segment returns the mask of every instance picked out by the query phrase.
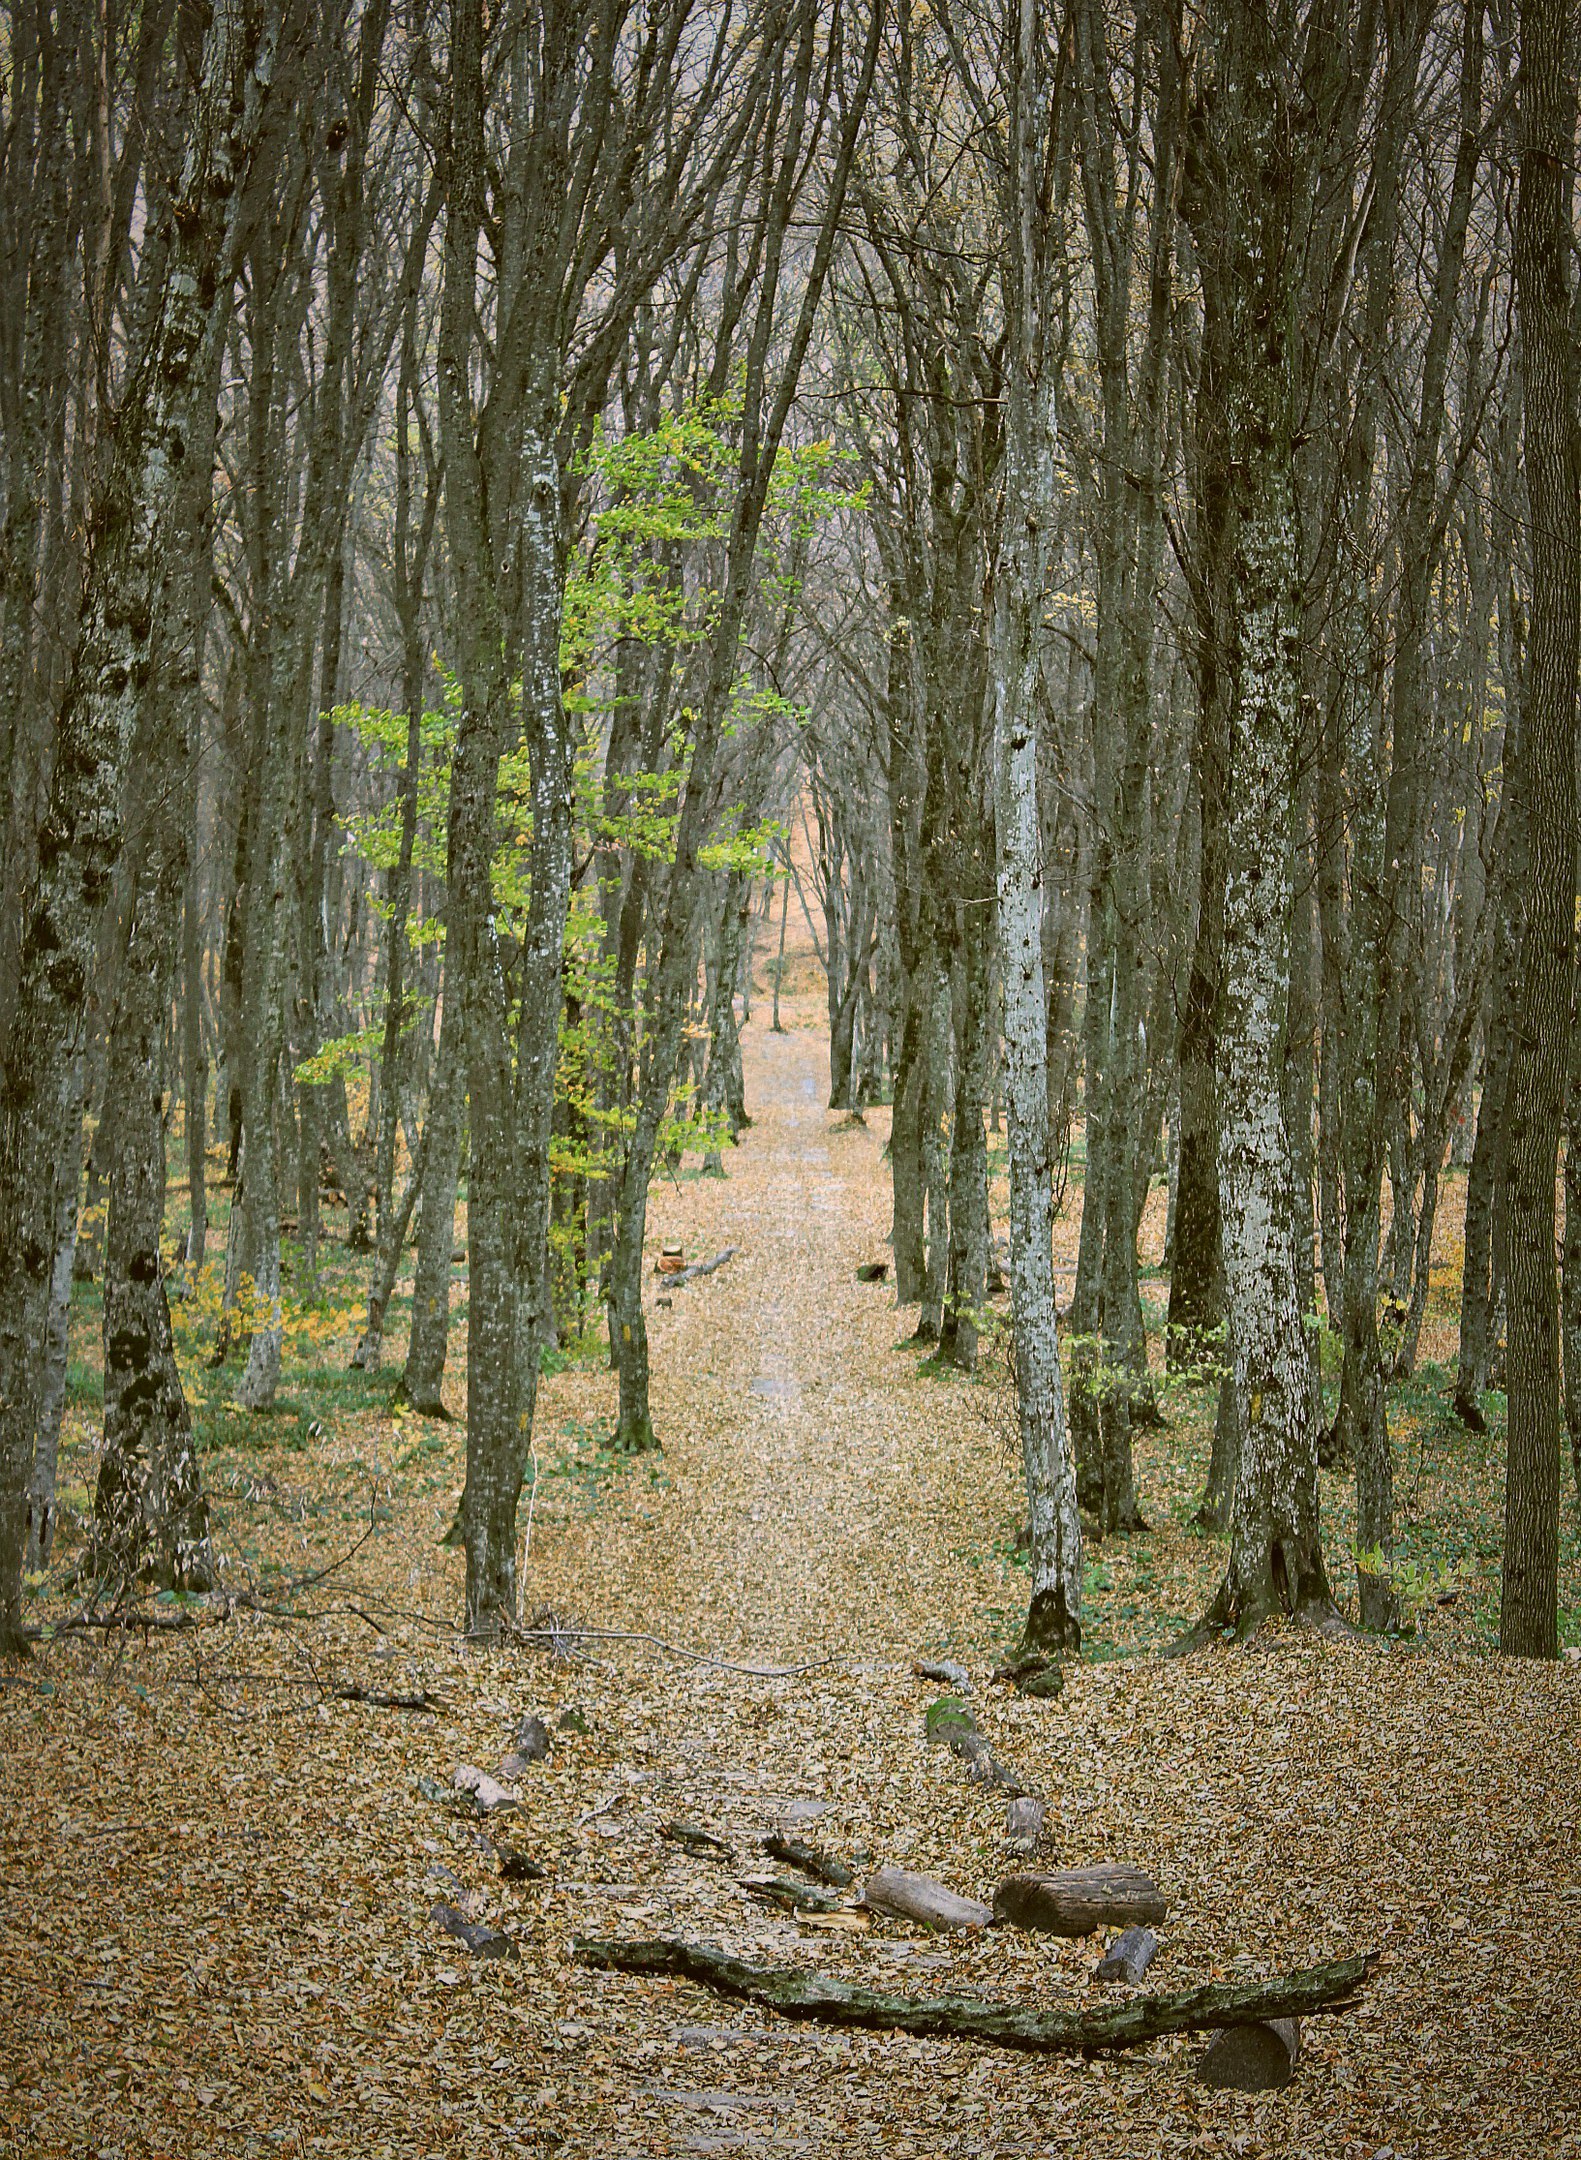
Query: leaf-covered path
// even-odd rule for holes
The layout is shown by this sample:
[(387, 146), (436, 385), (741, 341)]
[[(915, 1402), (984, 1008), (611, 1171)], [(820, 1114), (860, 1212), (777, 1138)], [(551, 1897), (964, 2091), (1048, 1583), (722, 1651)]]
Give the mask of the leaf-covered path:
[[(987, 1678), (1019, 1615), (1014, 1466), (993, 1426), (991, 1391), (920, 1368), (888, 1288), (855, 1281), (886, 1232), (885, 1112), (845, 1129), (822, 1109), (825, 1045), (806, 1007), (787, 1036), (747, 1031), (752, 1128), (721, 1182), (688, 1177), (655, 1190), (652, 1242), (738, 1256), (652, 1312), (660, 1457), (624, 1465), (599, 1443), (613, 1404), (607, 1372), (569, 1368), (543, 1392), (527, 1602), (587, 1628), (642, 1631), (737, 1664), (824, 1662), (786, 1679), (759, 1679), (634, 1643), (588, 1641), (483, 1652), (455, 1640), (460, 1563), (438, 1544), (460, 1480), (459, 1430), (363, 1411), (299, 1454), (271, 1440), (207, 1463), (234, 1569), (293, 1619), (245, 1612), (158, 1640), (56, 1641), (0, 1692), (0, 2028), (6, 2032), (6, 2151), (114, 2156), (547, 2154), (1088, 2155), (1451, 2156), (1536, 2151), (1581, 2160), (1581, 2044), (1571, 1966), (1581, 1902), (1580, 1672), (1274, 1636), (1254, 1651), (1083, 1663), (1055, 1703), (1014, 1701)], [(1099, 1944), (811, 1927), (751, 1899), (736, 1879), (765, 1865), (757, 1840), (784, 1825), (863, 1866), (896, 1860), (981, 1897), (1008, 1868), (1001, 1808), (921, 1734), (930, 1689), (910, 1662), (945, 1653), (970, 1665), (983, 1730), (1047, 1802), (1051, 1861), (1134, 1861), (1164, 1885), (1173, 1907), (1150, 1982), (1167, 1991), (1382, 1948), (1386, 1962), (1357, 2013), (1312, 2025), (1295, 2085), (1255, 2100), (1195, 2084), (1196, 2041), (1094, 2064), (1004, 2057), (945, 2042), (795, 2028), (671, 1984), (585, 1972), (567, 1954), (574, 1935), (677, 1935), (887, 1988), (1080, 2007)], [(1181, 1418), (1142, 1458), (1154, 1534), (1095, 1562), (1097, 1641), (1128, 1588), (1163, 1630), (1194, 1607), (1216, 1556), (1176, 1522), (1201, 1467), (1201, 1426)], [(542, 1879), (503, 1882), (474, 1822), (431, 1796), (463, 1762), (494, 1772), (526, 1712), (549, 1724), (552, 1754), (521, 1772), (503, 1838), (544, 1868)], [(429, 1917), (441, 1902), (508, 1933), (514, 1959), (478, 1961)], [(292, 1598), (281, 1587), (352, 1542), (372, 1484), (374, 1532), (343, 1569)], [(344, 1684), (438, 1697), (432, 1717), (337, 1699)], [(736, 1859), (695, 1857), (664, 1832), (676, 1820), (709, 1830)]]

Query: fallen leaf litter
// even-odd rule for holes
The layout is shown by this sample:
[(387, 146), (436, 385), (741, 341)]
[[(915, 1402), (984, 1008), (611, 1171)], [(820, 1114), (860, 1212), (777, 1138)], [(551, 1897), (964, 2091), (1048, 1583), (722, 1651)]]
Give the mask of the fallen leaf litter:
[[(1581, 2049), (1572, 1952), (1581, 1909), (1581, 1673), (1462, 1655), (1442, 1624), (1424, 1651), (1316, 1643), (1278, 1632), (1252, 1650), (1076, 1666), (1057, 1701), (1028, 1701), (984, 1684), (1018, 1617), (1015, 1463), (985, 1425), (978, 1389), (920, 1372), (887, 1287), (854, 1280), (887, 1232), (886, 1112), (838, 1131), (821, 1107), (825, 1046), (811, 1024), (747, 1032), (752, 1129), (726, 1179), (656, 1187), (652, 1240), (736, 1258), (653, 1312), (654, 1412), (667, 1451), (590, 1483), (577, 1468), (614, 1404), (610, 1375), (573, 1369), (546, 1381), (528, 1600), (562, 1623), (531, 1645), (493, 1652), (454, 1639), (461, 1562), (437, 1543), (460, 1480), (460, 1430), (391, 1419), (351, 1422), (286, 1469), (299, 1496), (377, 1491), (390, 1517), (298, 1625), (249, 1612), (163, 1640), (59, 1641), (2, 1690), (0, 1985), (8, 2120), (27, 2155), (588, 2153), (1311, 2155), (1313, 2160), (1538, 2152), (1581, 2160)], [(749, 1895), (719, 1851), (665, 1833), (689, 1825), (758, 1867), (765, 1834), (806, 1835), (859, 1872), (898, 1862), (982, 1900), (1022, 1862), (1006, 1849), (1003, 1801), (924, 1737), (922, 1660), (967, 1667), (977, 1723), (1046, 1803), (1040, 1865), (1136, 1864), (1170, 1894), (1150, 1989), (1256, 1977), (1374, 1947), (1386, 1956), (1358, 2010), (1306, 2026), (1294, 2083), (1258, 2097), (1198, 2085), (1199, 2041), (1092, 2061), (1003, 2058), (962, 2044), (774, 2023), (677, 1984), (588, 1973), (569, 1961), (573, 1935), (674, 1935), (879, 1986), (1076, 2008), (1112, 1996), (1091, 1979), (1103, 1945), (991, 1929), (925, 1937), (890, 1919), (848, 1929)], [(1199, 1611), (1220, 1554), (1169, 1519), (1204, 1467), (1205, 1423), (1171, 1409), (1173, 1431), (1148, 1441), (1138, 1465), (1155, 1535), (1099, 1557), (1114, 1575), (1146, 1556), (1162, 1626)], [(249, 1532), (304, 1568), (304, 1533), (274, 1479)], [(698, 1647), (724, 1664), (687, 1664), (646, 1643), (575, 1639), (574, 1624)], [(548, 1749), (495, 1775), (529, 1715), (543, 1720)], [(335, 1696), (334, 1686), (434, 1699), (426, 1715)], [(508, 1935), (515, 1957), (474, 1957), (455, 1927)], [(828, 1659), (813, 1670), (765, 1680), (722, 1667)], [(345, 1526), (321, 1520), (305, 1548), (319, 1565)], [(394, 1467), (420, 1429), (437, 1441), (409, 1473)], [(502, 1784), (517, 1806), (479, 1814), (476, 1799)], [(500, 1849), (546, 1872), (501, 1877)]]

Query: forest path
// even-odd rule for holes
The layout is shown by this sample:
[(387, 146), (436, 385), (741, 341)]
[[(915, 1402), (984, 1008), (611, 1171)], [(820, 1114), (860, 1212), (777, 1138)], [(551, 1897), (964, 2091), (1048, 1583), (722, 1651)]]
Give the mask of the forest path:
[[(994, 1442), (977, 1393), (919, 1374), (909, 1315), (896, 1311), (892, 1283), (859, 1283), (859, 1264), (889, 1257), (888, 1109), (869, 1110), (863, 1123), (826, 1110), (829, 1047), (813, 998), (783, 1000), (787, 1031), (773, 1034), (763, 1002), (742, 1037), (751, 1127), (726, 1155), (727, 1177), (657, 1182), (650, 1206), (650, 1261), (667, 1238), (683, 1242), (689, 1262), (738, 1246), (727, 1266), (668, 1295), (661, 1277), (647, 1276), (654, 1415), (665, 1453), (625, 1475), (626, 1504), (585, 1524), (565, 1519), (536, 1546), (527, 1593), (662, 1631), (674, 1627), (702, 1646), (774, 1659), (827, 1648), (868, 1655), (916, 1655), (927, 1629), (928, 1592), (949, 1552), (983, 1544), (984, 1487), (1003, 1490), (989, 1519), (998, 1534), (1012, 1526), (1016, 1501), (1012, 1462)], [(613, 1389), (603, 1374), (564, 1391), (600, 1403)]]

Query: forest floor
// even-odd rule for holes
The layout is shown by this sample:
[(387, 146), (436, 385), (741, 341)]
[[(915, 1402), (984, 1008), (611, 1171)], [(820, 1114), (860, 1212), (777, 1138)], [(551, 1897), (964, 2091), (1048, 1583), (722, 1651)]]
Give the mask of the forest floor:
[[(889, 1286), (859, 1284), (855, 1269), (887, 1250), (886, 1111), (852, 1123), (824, 1111), (828, 1050), (808, 976), (774, 1036), (763, 999), (746, 1034), (751, 1127), (722, 1182), (688, 1175), (655, 1189), (650, 1232), (701, 1260), (735, 1244), (736, 1258), (651, 1311), (659, 1456), (627, 1462), (607, 1449), (614, 1381), (591, 1355), (549, 1375), (539, 1402), (525, 1607), (557, 1616), (560, 1638), (495, 1652), (460, 1642), (461, 1557), (440, 1544), (462, 1481), (462, 1429), (393, 1408), (403, 1329), (380, 1377), (346, 1377), (352, 1297), (299, 1320), (280, 1410), (248, 1420), (192, 1358), (204, 1467), (231, 1581), (273, 1612), (165, 1609), (169, 1635), (56, 1636), (0, 1689), (1, 2151), (37, 2156), (590, 2154), (1309, 2155), (1315, 2160), (1581, 2154), (1581, 1664), (1505, 1665), (1486, 1654), (1497, 1608), (1498, 1434), (1472, 1442), (1441, 1411), (1450, 1324), (1438, 1312), (1424, 1376), (1394, 1404), (1414, 1641), (1322, 1643), (1288, 1632), (1167, 1662), (1150, 1655), (1206, 1606), (1223, 1547), (1188, 1527), (1208, 1452), (1209, 1391), (1170, 1397), (1138, 1460), (1149, 1533), (1090, 1550), (1088, 1652), (1054, 1702), (1024, 1701), (989, 1682), (1024, 1608), (1017, 1471), (997, 1385), (941, 1373), (912, 1346)], [(981, 1897), (1008, 1871), (1002, 1807), (924, 1736), (919, 1657), (967, 1664), (976, 1716), (998, 1752), (1047, 1800), (1049, 1862), (1134, 1861), (1171, 1900), (1150, 1990), (1267, 1974), (1366, 1949), (1384, 1961), (1357, 2011), (1308, 2023), (1295, 2083), (1260, 2097), (1208, 2091), (1193, 2078), (1200, 2040), (1084, 2062), (777, 2022), (679, 1984), (591, 1974), (570, 1959), (572, 1937), (677, 1935), (914, 1994), (964, 1993), (1049, 2007), (1114, 1999), (1091, 1979), (1100, 1944), (1014, 1934), (930, 1935), (890, 1920), (853, 1933), (803, 1925), (743, 1893), (763, 1832), (784, 1824), (857, 1865), (895, 1860)], [(544, 1866), (543, 1880), (502, 1883), (473, 1823), (418, 1787), (469, 1763), (493, 1774), (526, 1712), (548, 1722), (553, 1752), (521, 1774), (503, 1836)], [(93, 1473), (93, 1295), (83, 1297), (64, 1483), (85, 1507)], [(510, 1934), (511, 1962), (477, 1960), (429, 1918), (442, 1901)], [(1581, 1638), (1581, 1558), (1568, 1502), (1562, 1595), (1568, 1641)], [(1347, 1488), (1324, 1479), (1335, 1582), (1349, 1585)], [(679, 1818), (728, 1842), (737, 1865), (692, 1857), (661, 1832)], [(337, 1685), (437, 1698), (428, 1714), (338, 1698)], [(648, 1640), (569, 1639), (567, 1625), (652, 1637), (725, 1663), (692, 1662)], [(44, 1622), (70, 1610), (57, 1581), (33, 1600)]]

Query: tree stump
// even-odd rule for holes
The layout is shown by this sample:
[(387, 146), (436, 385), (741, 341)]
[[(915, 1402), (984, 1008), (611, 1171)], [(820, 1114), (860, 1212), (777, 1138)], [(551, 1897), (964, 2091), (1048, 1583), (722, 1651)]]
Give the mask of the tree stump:
[(1045, 1815), (1044, 1802), (1036, 1796), (1021, 1794), (1008, 1800), (1006, 1815), (1006, 1839), (1013, 1849), (1029, 1854), (1034, 1850), (1043, 1831)]
[(995, 1918), (1024, 1929), (1075, 1938), (1108, 1926), (1161, 1922), (1167, 1917), (1168, 1903), (1150, 1876), (1128, 1865), (1108, 1865), (1070, 1870), (1020, 1874), (1005, 1879), (994, 1893), (993, 1910)]
[(1300, 2020), (1292, 2017), (1238, 2025), (1220, 2031), (1201, 2059), (1196, 2073), (1200, 2082), (1212, 2087), (1252, 2092), (1283, 2088), (1292, 2081), (1300, 2053)]

